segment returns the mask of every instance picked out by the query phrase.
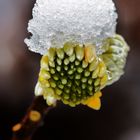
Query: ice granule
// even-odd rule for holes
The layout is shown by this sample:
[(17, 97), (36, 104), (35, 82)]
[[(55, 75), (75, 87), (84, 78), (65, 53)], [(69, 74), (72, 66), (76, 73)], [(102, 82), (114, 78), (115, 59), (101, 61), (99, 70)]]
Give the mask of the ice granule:
[(84, 44), (87, 43), (91, 43), (96, 45), (99, 52), (103, 50), (99, 47), (102, 43), (102, 41), (108, 37), (113, 37), (116, 31), (116, 22), (117, 16), (116, 9), (112, 0), (37, 0), (35, 5), (33, 9), (33, 19), (30, 20), (28, 26), (28, 31), (33, 34), (32, 35), (30, 39), (25, 39), (25, 43), (28, 45), (30, 50), (42, 54), (42, 55), (46, 53), (48, 48), (53, 47), (62, 47), (64, 43), (69, 41), (76, 42)]

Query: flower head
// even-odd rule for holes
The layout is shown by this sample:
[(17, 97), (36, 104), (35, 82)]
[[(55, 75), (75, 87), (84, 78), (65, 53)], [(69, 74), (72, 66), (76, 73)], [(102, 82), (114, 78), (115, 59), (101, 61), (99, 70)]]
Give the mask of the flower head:
[(104, 87), (113, 83), (118, 80), (123, 73), (123, 69), (125, 65), (126, 57), (129, 49), (127, 45), (122, 37), (116, 34), (116, 23), (117, 15), (116, 11), (114, 4), (112, 0), (37, 0), (35, 5), (33, 9), (33, 19), (29, 21), (28, 30), (32, 35), (30, 39), (25, 39), (25, 43), (28, 45), (30, 50), (37, 52), (43, 55), (41, 62), (41, 66), (38, 81), (36, 86), (35, 91), (36, 96), (43, 95), (44, 99), (46, 100), (48, 105), (54, 105), (57, 100), (61, 100), (65, 104), (67, 104), (71, 106), (75, 106), (79, 104), (83, 104), (97, 110), (100, 109), (101, 103), (100, 98), (102, 94), (101, 91)]
[(106, 39), (104, 45), (105, 51), (103, 54), (99, 55), (96, 54), (95, 46), (88, 44), (82, 45), (68, 42), (64, 44), (63, 48), (50, 48), (47, 52), (42, 58), (41, 63), (41, 67), (37, 86), (37, 90), (35, 91), (36, 95), (43, 95), (49, 105), (55, 104), (56, 100), (60, 100), (64, 103), (74, 107), (79, 104), (83, 104), (97, 110), (100, 108), (101, 104), (100, 99), (101, 95), (101, 91), (105, 86), (110, 84), (116, 81), (122, 74), (125, 63), (125, 60), (129, 49), (127, 45), (121, 36), (117, 35), (115, 37)]

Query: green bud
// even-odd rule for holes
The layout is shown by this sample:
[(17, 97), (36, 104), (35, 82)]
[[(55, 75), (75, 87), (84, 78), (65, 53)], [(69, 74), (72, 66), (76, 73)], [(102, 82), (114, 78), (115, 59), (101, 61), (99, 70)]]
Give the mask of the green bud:
[(69, 94), (63, 93), (63, 97), (66, 101), (67, 100), (70, 98)]
[(68, 103), (69, 105), (69, 101), (67, 100), (61, 99), (63, 103), (67, 105)]
[(104, 87), (107, 83), (108, 79), (108, 75), (106, 73), (101, 79), (100, 83), (101, 87)]
[(70, 93), (70, 89), (69, 88), (65, 88), (64, 91), (67, 95), (68, 94)]
[(110, 54), (106, 53), (108, 54), (104, 54), (101, 56), (105, 63), (106, 62), (107, 62), (111, 59), (112, 61), (112, 58), (115, 62), (117, 60), (118, 56), (116, 55)]
[[(93, 86), (91, 85), (87, 87), (90, 92), (94, 92), (93, 91)], [(93, 94), (94, 93), (92, 93), (92, 94)]]
[(64, 72), (61, 72), (60, 75), (63, 76), (64, 76)]
[(54, 88), (56, 87), (56, 83), (52, 80), (50, 82), (51, 87)]
[(95, 87), (99, 85), (100, 83), (100, 79), (99, 78), (95, 80), (94, 85)]
[(88, 82), (87, 81), (87, 78), (83, 77), (81, 81), (84, 83)]
[(69, 58), (70, 63), (71, 62), (74, 62), (75, 60), (75, 54), (72, 54)]
[(84, 83), (82, 83), (82, 89), (86, 89), (86, 86), (88, 86)]
[(81, 79), (81, 74), (76, 74), (75, 77), (75, 79)]
[(56, 74), (54, 74), (53, 77), (54, 80), (57, 81), (59, 80), (59, 76)]
[(83, 68), (82, 67), (78, 67), (77, 70), (78, 73), (82, 73), (83, 72)]
[(111, 53), (112, 54), (113, 53), (117, 55), (122, 53), (123, 50), (121, 50), (123, 49), (117, 46), (113, 45), (111, 46), (110, 46), (107, 52), (107, 53)]
[(72, 63), (70, 66), (71, 69), (74, 69), (75, 67), (76, 66)]
[(60, 84), (58, 84), (58, 87), (61, 89), (65, 88), (64, 87), (64, 85)]
[(76, 80), (75, 79), (75, 83), (78, 87), (80, 85), (80, 81)]
[(44, 79), (44, 77), (39, 77), (39, 79), (38, 80), (41, 85), (46, 88), (46, 87), (50, 87), (50, 84), (48, 80)]
[(43, 70), (42, 69), (39, 75), (39, 76), (44, 78), (45, 79), (50, 79), (51, 77), (50, 73), (47, 71)]
[(88, 80), (88, 84), (91, 85), (92, 85), (93, 81), (91, 78)]
[(93, 70), (92, 77), (94, 79), (98, 77), (99, 70), (99, 67), (98, 66), (94, 72)]
[(51, 68), (50, 71), (51, 74), (55, 74), (55, 69)]
[(68, 72), (69, 75), (72, 75), (74, 72), (74, 70), (70, 69)]
[(49, 61), (49, 66), (54, 68), (55, 66), (55, 62), (53, 61)]
[(95, 87), (95, 92), (101, 91), (100, 90), (100, 86), (96, 86), (98, 87)]
[(72, 45), (75, 45), (69, 42), (68, 42), (64, 44), (64, 50), (67, 55), (70, 56), (73, 54), (74, 50), (74, 46)]
[(72, 86), (72, 82), (70, 81), (68, 81), (67, 86), (70, 87)]
[(88, 64), (88, 61), (87, 63), (84, 59), (82, 62), (82, 66), (83, 68), (87, 68)]
[(104, 61), (108, 70), (110, 71), (114, 71), (118, 70), (118, 69), (114, 61), (110, 58), (109, 58), (105, 55), (104, 54), (103, 59)]
[(61, 70), (61, 66), (56, 66), (56, 69), (59, 73)]
[(83, 90), (82, 93), (82, 99), (86, 100), (87, 98), (87, 94), (86, 90)]
[(46, 80), (45, 85), (45, 87), (50, 87), (50, 84), (48, 80)]
[(69, 64), (69, 59), (67, 58), (64, 59), (64, 64), (67, 65)]
[(55, 48), (49, 48), (48, 51), (48, 55), (47, 53), (49, 60), (53, 62), (54, 61), (56, 52), (55, 53)]
[(89, 67), (89, 71), (94, 71), (96, 68), (98, 64), (98, 59), (94, 59), (90, 64)]
[(58, 58), (57, 59), (57, 64), (60, 65), (62, 64), (62, 60)]
[(76, 60), (75, 63), (76, 66), (80, 65), (80, 61)]
[(129, 47), (122, 36), (118, 35), (113, 36), (115, 37), (109, 38), (109, 40), (106, 40), (106, 43), (108, 43), (108, 51), (105, 51), (101, 56), (104, 62), (105, 62), (106, 68), (109, 74), (109, 79), (107, 83), (107, 85), (109, 85), (113, 83), (118, 80), (123, 73), (123, 70), (126, 62), (126, 58), (129, 50)]
[(84, 48), (79, 46), (76, 46), (75, 49), (76, 54), (76, 58), (80, 61), (84, 58)]
[(64, 52), (62, 48), (58, 48), (56, 52), (58, 57), (61, 59), (64, 59)]
[(41, 69), (45, 69), (45, 70), (49, 71), (49, 62), (48, 64), (49, 61), (48, 56), (43, 56), (41, 60)]
[(76, 102), (76, 95), (73, 93), (72, 92), (71, 98), (73, 102)]
[(84, 76), (86, 77), (90, 76), (90, 72), (87, 70), (84, 71)]
[(89, 91), (89, 95), (92, 96), (93, 95), (93, 91)]
[(72, 84), (71, 90), (72, 88), (72, 93), (76, 92), (76, 86)]
[(125, 60), (120, 61), (122, 60), (116, 62), (116, 66), (117, 64), (119, 69), (123, 69), (123, 68), (125, 64), (125, 61), (127, 60)]
[(67, 84), (67, 79), (66, 78), (62, 78), (61, 81), (63, 85)]
[(117, 33), (113, 39), (115, 38), (116, 39), (122, 41), (120, 42), (125, 42), (124, 38), (120, 35), (118, 34)]
[(96, 50), (94, 45), (90, 44), (86, 44), (84, 49), (85, 55), (85, 61), (90, 63), (97, 57), (96, 54)]
[(69, 104), (71, 107), (75, 107), (76, 106), (75, 103), (71, 102), (69, 102)]
[(53, 88), (49, 88), (51, 87), (45, 89), (47, 94), (52, 95), (54, 95), (54, 92)]
[(67, 71), (69, 69), (68, 66), (64, 66), (64, 70)]
[(122, 47), (124, 45), (123, 42), (116, 38), (117, 39), (113, 38), (115, 39), (110, 39), (110, 45), (114, 45)]
[(103, 77), (105, 75), (106, 71), (106, 67), (102, 66), (102, 68), (101, 66), (98, 74), (99, 77)]
[(74, 75), (70, 75), (69, 77), (72, 81), (74, 79)]
[(78, 94), (77, 94), (80, 98), (81, 96), (82, 91), (81, 90), (78, 86), (77, 89), (76, 89)]

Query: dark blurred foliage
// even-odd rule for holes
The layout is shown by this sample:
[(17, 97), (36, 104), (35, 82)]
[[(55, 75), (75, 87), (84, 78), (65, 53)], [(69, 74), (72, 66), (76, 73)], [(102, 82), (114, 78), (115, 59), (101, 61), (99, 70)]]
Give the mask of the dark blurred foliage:
[[(123, 35), (131, 47), (131, 51), (128, 58), (125, 75), (116, 83), (106, 88), (103, 92), (102, 103), (102, 107), (100, 111), (95, 111), (84, 106), (79, 106), (75, 108), (71, 108), (60, 103), (59, 103), (58, 107), (51, 111), (46, 118), (44, 125), (37, 132), (34, 137), (34, 140), (54, 140), (58, 139), (65, 140), (105, 140), (140, 140), (140, 60), (140, 10), (140, 0), (116, 0), (115, 2), (118, 10), (119, 16), (117, 32)], [(0, 140), (8, 140), (11, 136), (11, 127), (20, 120), (25, 113), (33, 98), (34, 88), (37, 78), (39, 67), (40, 55), (29, 51), (23, 41), (25, 37), (30, 36), (27, 32), (27, 26), (28, 20), (32, 18), (31, 13), (35, 0), (0, 0), (0, 111), (1, 109), (0, 118)]]

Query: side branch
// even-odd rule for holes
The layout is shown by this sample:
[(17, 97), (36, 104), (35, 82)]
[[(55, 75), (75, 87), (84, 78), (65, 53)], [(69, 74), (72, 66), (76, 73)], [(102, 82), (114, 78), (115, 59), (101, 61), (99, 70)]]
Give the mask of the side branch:
[(13, 125), (12, 132), (13, 130), (13, 135), (12, 140), (31, 140), (32, 136), (37, 129), (43, 122), (44, 118), (50, 109), (54, 107), (51, 107), (47, 105), (45, 99), (44, 101), (43, 96), (38, 96), (37, 98), (36, 96), (32, 103), (27, 112), (25, 115), (25, 116), (22, 121), (14, 126)]

